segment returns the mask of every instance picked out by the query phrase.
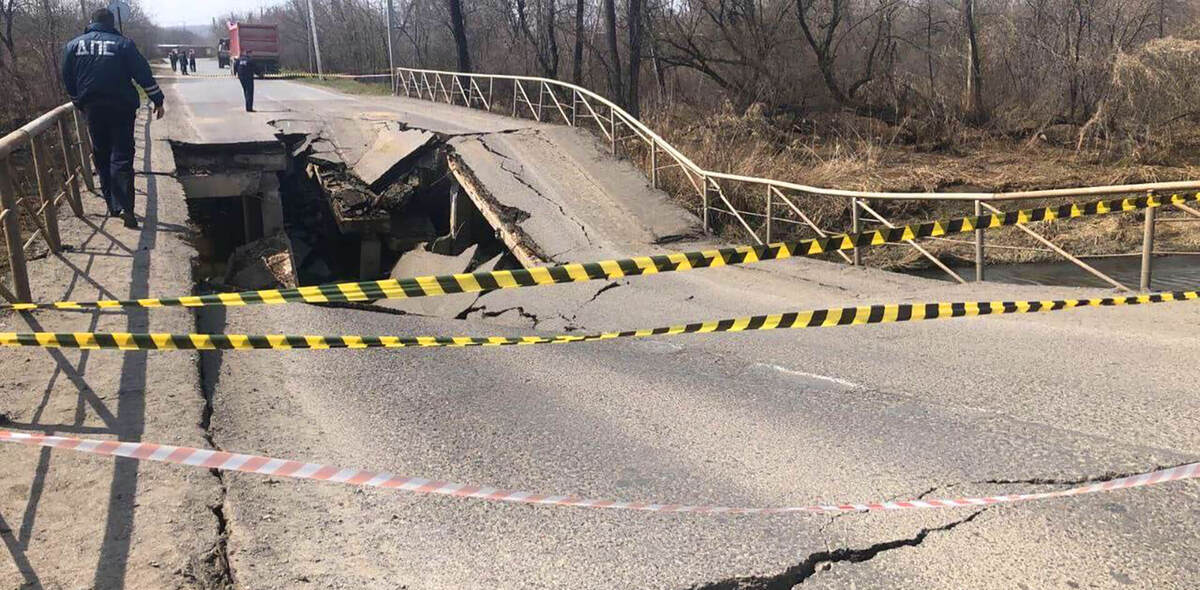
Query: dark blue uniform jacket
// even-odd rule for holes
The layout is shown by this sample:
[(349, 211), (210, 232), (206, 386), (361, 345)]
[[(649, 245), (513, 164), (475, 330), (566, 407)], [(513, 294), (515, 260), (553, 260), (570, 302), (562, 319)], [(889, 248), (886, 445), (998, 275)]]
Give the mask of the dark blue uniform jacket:
[(65, 87), (76, 106), (85, 109), (92, 106), (136, 109), (140, 102), (137, 90), (130, 84), (131, 79), (137, 82), (156, 105), (161, 106), (164, 100), (164, 95), (154, 79), (146, 59), (141, 55), (133, 41), (121, 35), (114, 29), (94, 22), (87, 28), (85, 33), (69, 42), (64, 51), (62, 72)]

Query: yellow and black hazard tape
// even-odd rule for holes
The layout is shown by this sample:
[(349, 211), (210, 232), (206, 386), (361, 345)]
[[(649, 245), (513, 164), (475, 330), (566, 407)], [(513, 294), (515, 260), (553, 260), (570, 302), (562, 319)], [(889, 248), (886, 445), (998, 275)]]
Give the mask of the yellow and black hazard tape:
[(0, 308), (21, 311), (39, 309), (77, 310), (82, 309), (231, 306), (301, 302), (314, 303), (365, 302), (386, 299), (402, 299), (601, 280), (731, 265), (740, 265), (801, 256), (811, 256), (909, 240), (972, 232), (978, 229), (991, 229), (1025, 223), (1136, 211), (1151, 207), (1200, 201), (1198, 193), (1192, 196), (1174, 195), (1168, 198), (1147, 195), (1131, 199), (1116, 199), (982, 215), (798, 241), (726, 248), (534, 268), (331, 284), (293, 288), (161, 298), (75, 302), (0, 304)]
[(179, 350), (340, 349), (508, 346), (559, 344), (666, 335), (776, 330), (910, 322), (967, 317), (1061, 311), (1086, 307), (1126, 306), (1200, 299), (1200, 291), (1178, 291), (1134, 296), (1085, 299), (912, 303), (836, 308), (754, 316), (676, 325), (649, 329), (549, 336), (497, 337), (410, 337), (347, 335), (342, 336), (131, 333), (0, 333), (0, 347), (21, 347), (136, 350)]

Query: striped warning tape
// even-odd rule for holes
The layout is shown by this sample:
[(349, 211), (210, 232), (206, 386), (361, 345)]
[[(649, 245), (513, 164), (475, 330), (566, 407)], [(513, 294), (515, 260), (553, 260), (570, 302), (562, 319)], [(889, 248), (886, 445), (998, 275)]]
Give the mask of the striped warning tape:
[(500, 502), (671, 513), (716, 514), (765, 514), (798, 513), (819, 514), (971, 507), (1082, 495), (1124, 489), (1135, 488), (1200, 477), (1200, 463), (1193, 463), (1061, 490), (951, 499), (925, 499), (863, 503), (820, 504), (755, 508), (620, 501), (583, 498), (571, 495), (542, 494), (400, 476), (387, 473), (292, 461), (252, 455), (148, 443), (91, 440), (0, 430), (0, 442), (6, 442), (68, 450), (97, 455), (122, 457), (205, 468), (399, 490), (419, 494), (440, 495)]
[(176, 297), (72, 302), (0, 304), (0, 310), (131, 308), (234, 306), (261, 304), (353, 302), (424, 297), (600, 280), (778, 260), (799, 256), (810, 256), (914, 239), (972, 232), (978, 229), (991, 229), (1025, 223), (1134, 211), (1171, 204), (1185, 204), (1192, 201), (1200, 202), (1200, 192), (1193, 196), (1173, 195), (1167, 199), (1149, 195), (1133, 199), (1117, 199), (991, 214), (793, 242), (737, 247), (522, 269), (331, 284), (304, 287)]
[(1143, 295), (1086, 299), (910, 303), (837, 308), (754, 316), (677, 325), (648, 329), (548, 336), (499, 337), (411, 337), (348, 335), (341, 336), (133, 333), (108, 333), (90, 332), (68, 333), (0, 333), (0, 348), (11, 347), (140, 350), (172, 350), (347, 349), (437, 347), (515, 346), (543, 344), (559, 344), (666, 335), (776, 330), (909, 322), (964, 317), (1049, 312), (1081, 308), (1147, 304), (1200, 299), (1200, 291), (1181, 291)]

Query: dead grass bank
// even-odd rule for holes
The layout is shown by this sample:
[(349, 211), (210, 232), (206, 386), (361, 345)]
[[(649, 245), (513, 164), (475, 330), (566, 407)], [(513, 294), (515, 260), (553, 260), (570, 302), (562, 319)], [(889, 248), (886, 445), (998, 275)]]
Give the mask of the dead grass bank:
[[(895, 192), (999, 192), (1200, 179), (1200, 137), (1173, 137), (1169, 149), (1147, 149), (1134, 156), (1114, 157), (1099, 151), (1075, 150), (1070, 139), (1042, 129), (1023, 137), (965, 129), (956, 130), (955, 142), (922, 140), (923, 132), (907, 124), (893, 126), (851, 115), (832, 115), (819, 122), (767, 115), (760, 106), (741, 113), (725, 111), (710, 115), (681, 107), (651, 115), (647, 123), (702, 167), (743, 175), (765, 177), (822, 187)], [(1118, 214), (1108, 216), (1039, 224), (1033, 228), (1078, 256), (1133, 253), (1141, 248), (1142, 214)], [(1023, 262), (1061, 260), (1057, 255), (1014, 227), (987, 232), (989, 262)], [(916, 222), (973, 214), (971, 203), (919, 201), (873, 201), (870, 205), (896, 224)], [(850, 228), (849, 202), (845, 199), (797, 195), (796, 204), (824, 230), (839, 233)], [(1158, 225), (1157, 251), (1200, 251), (1200, 223), (1167, 222)], [(890, 246), (871, 249), (866, 257), (871, 264), (891, 268), (927, 267), (930, 263), (909, 246)], [(766, 207), (762, 188), (722, 184), (737, 209), (763, 213)], [(943, 259), (971, 259), (973, 251), (966, 235), (945, 240), (931, 240), (926, 246)], [(680, 174), (666, 174), (663, 184), (693, 211), (700, 207), (696, 191)], [(732, 241), (746, 242), (746, 231), (729, 216), (713, 216), (719, 231)], [(776, 222), (773, 237), (812, 237), (811, 229)], [(1002, 210), (1060, 204), (1070, 199), (1015, 203), (1000, 206)], [(1166, 209), (1160, 217), (1185, 217), (1181, 212)], [(750, 221), (762, 236), (762, 220)]]

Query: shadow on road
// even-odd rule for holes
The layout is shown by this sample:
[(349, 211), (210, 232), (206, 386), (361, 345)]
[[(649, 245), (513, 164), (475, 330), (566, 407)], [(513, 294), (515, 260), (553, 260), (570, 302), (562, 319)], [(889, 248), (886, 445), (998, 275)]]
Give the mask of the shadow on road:
[[(91, 435), (110, 434), (123, 441), (140, 441), (145, 427), (145, 392), (147, 380), (147, 352), (123, 352), (115, 415), (85, 379), (90, 352), (80, 350), (78, 363), (72, 362), (62, 350), (45, 349), (56, 365), (45, 387), (39, 407), (27, 424), (10, 423), (5, 425), (52, 434)], [(104, 286), (108, 277), (92, 277), (92, 264), (96, 256), (132, 256), (128, 297), (140, 298), (148, 296), (152, 252), (156, 244), (158, 228), (157, 177), (149, 173), (147, 180), (145, 215), (136, 249), (130, 249), (105, 230), (106, 220), (99, 224), (87, 219), (82, 220), (94, 230), (75, 252), (86, 254), (90, 261), (82, 268), (61, 256), (56, 257), (74, 272), (63, 299), (68, 299), (82, 280), (104, 297), (110, 297), (114, 291)], [(91, 586), (98, 588), (124, 588), (133, 530), (139, 472), (138, 460), (116, 457), (110, 485), (104, 535)], [(0, 516), (0, 538), (24, 579), (23, 588), (40, 589), (44, 586), (26, 554), (31, 538), (51, 459), (51, 449), (42, 448), (30, 488), (29, 498), (17, 532)], [(79, 394), (73, 424), (41, 424), (41, 418), (59, 379), (65, 375)], [(126, 332), (146, 332), (149, 327), (147, 309), (128, 310)], [(148, 116), (143, 124), (142, 169), (149, 172), (152, 158), (151, 123)], [(104, 422), (103, 428), (83, 426), (89, 408)], [(108, 238), (110, 246), (88, 252), (87, 247), (97, 235)], [(31, 331), (45, 331), (33, 314), (26, 313), (21, 315)], [(90, 331), (95, 331), (104, 312), (91, 311)]]

